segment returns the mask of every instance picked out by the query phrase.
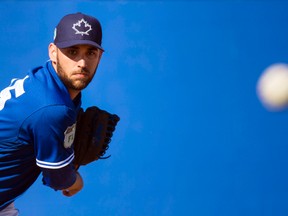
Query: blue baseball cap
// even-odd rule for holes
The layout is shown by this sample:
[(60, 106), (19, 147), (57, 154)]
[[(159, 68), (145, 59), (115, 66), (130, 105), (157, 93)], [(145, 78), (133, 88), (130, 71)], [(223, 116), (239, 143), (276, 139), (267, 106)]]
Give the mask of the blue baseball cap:
[(105, 50), (101, 47), (102, 39), (102, 30), (100, 22), (95, 18), (91, 16), (80, 13), (73, 14), (69, 14), (63, 17), (60, 21), (56, 27), (54, 31), (54, 44), (59, 48), (66, 48), (71, 46), (84, 44), (87, 45), (91, 45), (104, 51)]

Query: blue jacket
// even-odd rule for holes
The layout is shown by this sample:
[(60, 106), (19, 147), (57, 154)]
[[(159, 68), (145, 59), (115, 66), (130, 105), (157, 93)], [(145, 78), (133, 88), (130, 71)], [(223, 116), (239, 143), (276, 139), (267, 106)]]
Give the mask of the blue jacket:
[(72, 101), (66, 88), (59, 78), (50, 60), (42, 67), (35, 68), (31, 71), (22, 79), (12, 79), (11, 84), (0, 92), (0, 210), (4, 208), (12, 202), (29, 188), (42, 172), (43, 180), (44, 184), (51, 187), (56, 190), (61, 190), (69, 187), (76, 181), (76, 173), (72, 162), (74, 158), (73, 143), (75, 128), (76, 117), (81, 105), (81, 95)]

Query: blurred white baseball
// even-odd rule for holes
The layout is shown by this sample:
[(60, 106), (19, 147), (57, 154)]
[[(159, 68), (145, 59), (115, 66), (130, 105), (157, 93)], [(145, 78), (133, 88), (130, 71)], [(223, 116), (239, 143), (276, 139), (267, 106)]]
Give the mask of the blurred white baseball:
[(283, 109), (287, 107), (288, 105), (288, 64), (278, 63), (270, 66), (266, 69), (260, 77), (257, 84), (257, 93), (260, 100), (264, 106), (270, 110), (275, 111)]

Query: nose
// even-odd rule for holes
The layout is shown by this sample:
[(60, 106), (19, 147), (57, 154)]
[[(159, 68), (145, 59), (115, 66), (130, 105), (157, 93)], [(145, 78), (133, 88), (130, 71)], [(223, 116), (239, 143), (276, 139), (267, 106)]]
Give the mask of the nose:
[(78, 61), (78, 67), (83, 68), (87, 67), (86, 66), (86, 60), (84, 58), (80, 58)]

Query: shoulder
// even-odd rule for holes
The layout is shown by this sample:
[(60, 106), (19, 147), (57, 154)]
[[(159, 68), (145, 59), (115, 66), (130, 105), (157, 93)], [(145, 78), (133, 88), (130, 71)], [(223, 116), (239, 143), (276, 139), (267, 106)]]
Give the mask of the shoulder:
[(40, 125), (44, 123), (65, 125), (70, 124), (76, 120), (76, 118), (77, 114), (75, 110), (65, 105), (61, 104), (57, 105), (57, 104), (53, 105), (49, 105), (41, 108), (33, 113), (30, 117), (30, 121), (32, 121)]
[(75, 129), (76, 114), (68, 108), (64, 106), (53, 106), (44, 108), (33, 114), (29, 122), (25, 127), (30, 131), (30, 134), (33, 138), (36, 151), (36, 155), (37, 161), (38, 166), (43, 167), (50, 165), (59, 168), (66, 165), (70, 163), (73, 158), (73, 149), (71, 148), (74, 137)]

